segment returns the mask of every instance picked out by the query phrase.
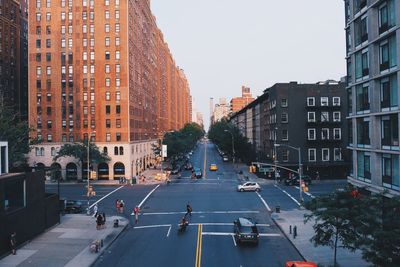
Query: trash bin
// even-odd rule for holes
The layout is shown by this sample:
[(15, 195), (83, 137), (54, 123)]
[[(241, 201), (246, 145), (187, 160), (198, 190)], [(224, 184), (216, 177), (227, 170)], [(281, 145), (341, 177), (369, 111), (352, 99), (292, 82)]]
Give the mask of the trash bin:
[(118, 219), (114, 219), (113, 224), (113, 225), (115, 228), (119, 227), (119, 220)]
[(275, 209), (276, 213), (280, 213), (280, 206), (279, 205), (275, 207)]

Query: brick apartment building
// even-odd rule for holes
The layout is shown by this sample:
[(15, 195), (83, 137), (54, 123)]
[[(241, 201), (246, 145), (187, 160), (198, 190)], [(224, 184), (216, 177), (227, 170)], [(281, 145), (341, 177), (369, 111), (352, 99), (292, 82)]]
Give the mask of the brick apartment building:
[(43, 142), (31, 152), (29, 161), (32, 166), (52, 166), (60, 169), (64, 179), (80, 179), (86, 176), (85, 164), (81, 166), (73, 159), (64, 158), (53, 164), (52, 159), (61, 145), (67, 142), (79, 142), (89, 138), (111, 157), (111, 161), (93, 167), (98, 173), (99, 179), (117, 179), (122, 176), (129, 177), (137, 174), (151, 164), (154, 158), (151, 146), (164, 132), (181, 128), (186, 123), (190, 121), (190, 112), (189, 108), (190, 94), (189, 86), (184, 73), (176, 64), (150, 10), (150, 0), (103, 0), (99, 1), (89, 0), (74, 1), (70, 0), (38, 0), (30, 2), (29, 11), (29, 91), (30, 95), (29, 110), (29, 124), (36, 129), (35, 133)]
[(250, 91), (250, 88), (245, 86), (242, 86), (242, 96), (240, 97), (236, 97), (231, 99), (230, 104), (231, 108), (231, 112), (233, 113), (237, 112), (249, 104), (254, 100)]

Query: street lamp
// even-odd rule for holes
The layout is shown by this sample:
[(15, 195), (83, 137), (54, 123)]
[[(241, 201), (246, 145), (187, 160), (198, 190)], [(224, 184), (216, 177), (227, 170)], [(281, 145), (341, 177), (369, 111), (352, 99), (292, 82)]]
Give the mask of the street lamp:
[(276, 144), (275, 142), (274, 146), (276, 147), (280, 147), (282, 146), (294, 149), (298, 151), (298, 166), (299, 172), (298, 170), (299, 178), (299, 191), (300, 199), (303, 203), (304, 200), (302, 194), (302, 173), (301, 156), (301, 148), (299, 147), (295, 147), (285, 144)]
[(96, 132), (97, 131), (93, 131), (88, 137), (87, 150), (87, 215), (90, 215), (90, 192), (91, 194), (90, 187), (90, 139)]
[(234, 142), (234, 138), (233, 133), (228, 130), (225, 129), (224, 132), (226, 132), (230, 133), (230, 134), (232, 138), (232, 157), (234, 168), (235, 166), (235, 157)]

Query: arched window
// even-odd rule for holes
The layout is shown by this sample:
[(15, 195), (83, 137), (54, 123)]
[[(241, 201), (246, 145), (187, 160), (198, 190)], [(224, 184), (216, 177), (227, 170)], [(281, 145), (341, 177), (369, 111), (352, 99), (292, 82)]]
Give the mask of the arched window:
[(45, 155), (44, 149), (42, 146), (40, 149), (40, 155), (43, 156)]
[(106, 154), (108, 154), (108, 148), (106, 147), (103, 148), (103, 153)]
[(116, 145), (114, 148), (114, 155), (118, 155), (118, 148)]
[(122, 146), (120, 146), (119, 149), (119, 154), (122, 155), (124, 154), (124, 150)]
[(51, 156), (55, 156), (56, 155), (56, 151), (54, 147), (51, 147)]

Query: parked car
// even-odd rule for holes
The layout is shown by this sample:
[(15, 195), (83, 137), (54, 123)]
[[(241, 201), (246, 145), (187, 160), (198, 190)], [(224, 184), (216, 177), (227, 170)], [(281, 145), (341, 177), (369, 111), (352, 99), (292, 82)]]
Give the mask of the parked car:
[[(284, 180), (285, 185), (299, 185), (299, 176), (293, 176), (290, 178), (288, 178)], [(311, 184), (312, 182), (310, 176), (306, 175), (303, 175), (302, 178), (302, 182), (303, 180), (306, 186), (307, 186)]]
[(247, 182), (241, 185), (238, 185), (237, 190), (238, 191), (242, 192), (245, 191), (261, 191), (261, 189), (260, 185), (256, 182)]
[(84, 209), (83, 206), (82, 202), (75, 200), (68, 200), (65, 202), (65, 206), (64, 211), (67, 213), (73, 213), (75, 214), (83, 212)]
[(241, 217), (234, 221), (234, 236), (237, 243), (249, 242), (250, 243), (258, 244), (259, 237), (259, 233), (256, 224), (249, 218), (243, 218)]
[(195, 167), (195, 168), (192, 169), (192, 175), (196, 178), (202, 178), (202, 173), (201, 169)]
[(290, 261), (286, 262), (286, 263), (285, 267), (317, 267), (317, 264), (313, 262), (307, 262), (293, 261)]
[(210, 164), (209, 170), (212, 171), (217, 171), (218, 169), (217, 165), (215, 164)]

